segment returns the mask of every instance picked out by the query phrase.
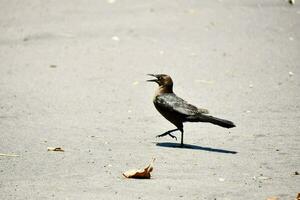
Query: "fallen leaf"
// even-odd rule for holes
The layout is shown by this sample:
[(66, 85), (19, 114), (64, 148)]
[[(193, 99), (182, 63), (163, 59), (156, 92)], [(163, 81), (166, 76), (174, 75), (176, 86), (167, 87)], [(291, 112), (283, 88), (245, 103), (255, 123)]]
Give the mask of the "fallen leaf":
[(8, 154), (0, 153), (0, 156), (13, 157), (19, 157), (19, 155), (13, 154)]
[(123, 173), (123, 176), (127, 178), (146, 179), (150, 179), (151, 178), (151, 174), (150, 174), (153, 170), (153, 162), (155, 161), (155, 157), (150, 164), (146, 167), (144, 169), (134, 170), (130, 170)]
[(65, 152), (63, 151), (65, 150), (60, 147), (47, 147), (47, 150), (50, 151), (56, 151)]
[(300, 194), (299, 192), (295, 200), (300, 200)]

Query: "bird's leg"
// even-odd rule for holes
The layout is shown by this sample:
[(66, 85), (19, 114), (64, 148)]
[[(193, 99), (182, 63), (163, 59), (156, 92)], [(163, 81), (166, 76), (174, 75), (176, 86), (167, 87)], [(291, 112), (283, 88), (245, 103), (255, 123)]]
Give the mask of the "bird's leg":
[(178, 138), (170, 133), (178, 130), (180, 129), (172, 129), (174, 130), (170, 130), (162, 134), (155, 136), (158, 137), (162, 137), (168, 135), (171, 137), (176, 139), (177, 141), (177, 139)]
[(181, 145), (179, 146), (183, 147), (184, 146), (183, 141), (183, 134), (184, 132), (182, 127), (181, 129), (179, 129), (181, 133)]

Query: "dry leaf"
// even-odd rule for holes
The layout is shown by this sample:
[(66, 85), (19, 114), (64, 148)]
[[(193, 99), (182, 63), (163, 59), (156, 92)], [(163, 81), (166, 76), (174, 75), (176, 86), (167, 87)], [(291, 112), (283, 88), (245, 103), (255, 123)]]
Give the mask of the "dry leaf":
[(0, 153), (0, 156), (13, 157), (19, 157), (19, 155), (13, 154), (8, 154)]
[(65, 150), (60, 147), (47, 147), (47, 150), (50, 151), (56, 151), (65, 152), (63, 151)]
[(155, 157), (150, 164), (146, 167), (144, 169), (134, 170), (130, 170), (123, 173), (123, 176), (127, 178), (146, 179), (150, 179), (151, 178), (151, 174), (150, 174), (153, 170), (153, 162), (155, 161)]
[(299, 192), (295, 200), (300, 200), (300, 194)]

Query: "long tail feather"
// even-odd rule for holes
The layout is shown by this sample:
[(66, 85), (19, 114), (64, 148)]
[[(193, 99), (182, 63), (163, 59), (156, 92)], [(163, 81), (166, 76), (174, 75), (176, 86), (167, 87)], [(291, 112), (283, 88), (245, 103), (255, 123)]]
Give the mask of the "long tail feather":
[(223, 119), (217, 118), (212, 116), (208, 116), (208, 122), (209, 122), (216, 125), (226, 128), (231, 128), (235, 127), (235, 124), (231, 121)]
[(195, 115), (186, 117), (186, 121), (193, 122), (207, 122), (226, 128), (231, 128), (235, 127), (235, 124), (231, 121), (214, 117), (213, 116), (200, 114), (201, 115)]

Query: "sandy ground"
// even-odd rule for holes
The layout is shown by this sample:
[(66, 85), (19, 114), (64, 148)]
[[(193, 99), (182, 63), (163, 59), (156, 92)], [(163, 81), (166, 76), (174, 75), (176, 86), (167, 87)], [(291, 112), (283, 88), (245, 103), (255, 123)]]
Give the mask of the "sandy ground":
[[(20, 157), (0, 156), (0, 199), (6, 200), (15, 199), (199, 199), (218, 200), (263, 199), (274, 196), (284, 199), (293, 199), (300, 190), (300, 176), (294, 175), (296, 171), (300, 172), (300, 17), (300, 4), (290, 6), (285, 0), (269, 0), (169, 1), (161, 0), (149, 1), (129, 0), (103, 1), (97, 0), (81, 1), (77, 0), (43, 1), (1, 0), (0, 31), (0, 153), (16, 154)], [(174, 89), (177, 94), (192, 103), (209, 109), (213, 115), (234, 121), (237, 127), (229, 131), (212, 125), (191, 123), (185, 125), (185, 142), (189, 148), (174, 148), (176, 141), (169, 137), (154, 138), (158, 134), (175, 127), (157, 113), (152, 103), (155, 85), (145, 82), (147, 73), (164, 73), (172, 75), (175, 84)], [(152, 180), (129, 180), (122, 177), (122, 171), (146, 166), (152, 158), (156, 158)], [(47, 152), (47, 147), (63, 147), (65, 152)]]

